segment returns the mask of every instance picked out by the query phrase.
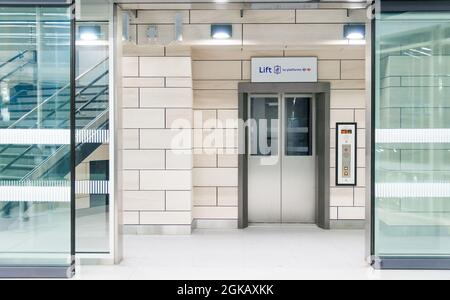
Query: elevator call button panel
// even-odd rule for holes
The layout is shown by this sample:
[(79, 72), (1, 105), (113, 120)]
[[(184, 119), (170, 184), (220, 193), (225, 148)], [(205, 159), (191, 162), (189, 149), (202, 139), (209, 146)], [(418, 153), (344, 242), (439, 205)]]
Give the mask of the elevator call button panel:
[(356, 185), (356, 174), (357, 170), (356, 165), (356, 157), (357, 127), (356, 123), (337, 123), (336, 126), (336, 185)]

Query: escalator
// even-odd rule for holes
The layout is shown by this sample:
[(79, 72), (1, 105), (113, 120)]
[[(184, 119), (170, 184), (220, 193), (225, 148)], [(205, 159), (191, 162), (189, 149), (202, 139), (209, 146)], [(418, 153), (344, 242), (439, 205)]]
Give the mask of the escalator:
[[(0, 120), (0, 128), (15, 129), (70, 129), (70, 121), (67, 117), (71, 107), (70, 90), (70, 84), (62, 87), (44, 83), (40, 89), (25, 81), (21, 80), (17, 84), (9, 88), (8, 92), (12, 95), (7, 102), (8, 117)], [(77, 165), (95, 151), (102, 143), (96, 142), (94, 137), (98, 131), (108, 130), (108, 99), (109, 95), (108, 82), (108, 59), (104, 59), (94, 66), (76, 78), (76, 86), (75, 109), (77, 142), (76, 149), (76, 159)], [(68, 149), (69, 145), (54, 146), (38, 145), (16, 145), (0, 145), (0, 181), (53, 180), (52, 174), (68, 174), (70, 170), (70, 157)], [(38, 95), (45, 100), (38, 102)], [(9, 75), (14, 77), (17, 71)], [(0, 74), (2, 74), (1, 68), (5, 66), (0, 66)]]

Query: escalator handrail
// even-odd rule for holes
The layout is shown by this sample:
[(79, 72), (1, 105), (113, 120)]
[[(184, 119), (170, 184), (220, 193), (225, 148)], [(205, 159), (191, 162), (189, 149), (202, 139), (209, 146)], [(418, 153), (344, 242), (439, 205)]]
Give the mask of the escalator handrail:
[(0, 64), (0, 68), (2, 68), (10, 63), (11, 63), (18, 59), (19, 58), (21, 58), (28, 52), (32, 50), (24, 50), (20, 52), (16, 55), (4, 62)]
[(4, 76), (0, 78), (0, 82), (6, 81), (5, 80), (13, 75), (17, 72), (25, 67), (29, 64), (31, 64), (31, 61), (27, 61), (29, 62), (26, 62), (22, 64), (15, 69)]
[[(33, 113), (38, 109), (57, 96), (62, 92), (71, 86), (71, 82), (57, 91), (51, 96), (49, 97), (31, 110), (7, 128), (11, 129), (18, 125), (18, 124), (29, 116)], [(105, 62), (109, 60), (109, 58), (106, 58), (101, 61), (85, 72), (78, 76), (75, 80), (77, 81), (79, 80), (101, 65)]]

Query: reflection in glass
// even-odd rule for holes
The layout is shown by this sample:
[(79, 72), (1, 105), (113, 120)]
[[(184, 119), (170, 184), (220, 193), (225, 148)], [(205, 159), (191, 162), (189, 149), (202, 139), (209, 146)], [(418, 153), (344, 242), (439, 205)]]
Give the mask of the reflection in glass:
[(450, 15), (445, 13), (385, 13), (376, 21), (376, 77), (375, 126), (376, 130), (375, 153), (375, 218), (374, 222), (375, 236), (375, 254), (380, 257), (430, 257), (450, 255), (450, 138), (450, 104), (449, 100), (450, 84), (448, 76), (450, 64), (450, 45), (447, 40), (450, 29)]
[(286, 107), (285, 129), (286, 147), (286, 156), (307, 156), (311, 155), (311, 144), (312, 134), (310, 129), (311, 127), (311, 98), (301, 97), (288, 97), (285, 99)]
[(250, 154), (256, 156), (278, 156), (278, 135), (279, 113), (278, 97), (268, 97), (256, 96), (251, 98), (250, 104), (251, 106), (251, 128), (251, 145)]

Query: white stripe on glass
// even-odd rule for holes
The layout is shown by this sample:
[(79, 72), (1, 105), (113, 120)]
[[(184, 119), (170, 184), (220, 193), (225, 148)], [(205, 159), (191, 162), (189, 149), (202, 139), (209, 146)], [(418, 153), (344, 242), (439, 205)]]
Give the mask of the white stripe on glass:
[(0, 202), (70, 202), (71, 196), (71, 192), (70, 183), (66, 181), (27, 181), (23, 182), (13, 181), (0, 181)]
[[(70, 145), (70, 130), (66, 129), (0, 129), (0, 144), (5, 145), (13, 144), (16, 145)], [(76, 130), (76, 142), (86, 144), (90, 143), (103, 144), (109, 143), (109, 130)]]
[(379, 183), (375, 185), (375, 196), (378, 198), (445, 198), (450, 197), (450, 183)]
[(70, 130), (62, 129), (0, 129), (0, 144), (9, 145), (7, 144), (24, 145), (70, 145)]
[(105, 195), (109, 194), (109, 181), (76, 181), (76, 194), (89, 195), (91, 194), (96, 195)]
[(90, 143), (105, 144), (109, 143), (109, 130), (76, 130), (76, 142), (79, 143)]
[(411, 143), (415, 144), (438, 143), (450, 143), (450, 129), (377, 129), (375, 132), (375, 142), (379, 144), (389, 143), (390, 144), (398, 144)]

